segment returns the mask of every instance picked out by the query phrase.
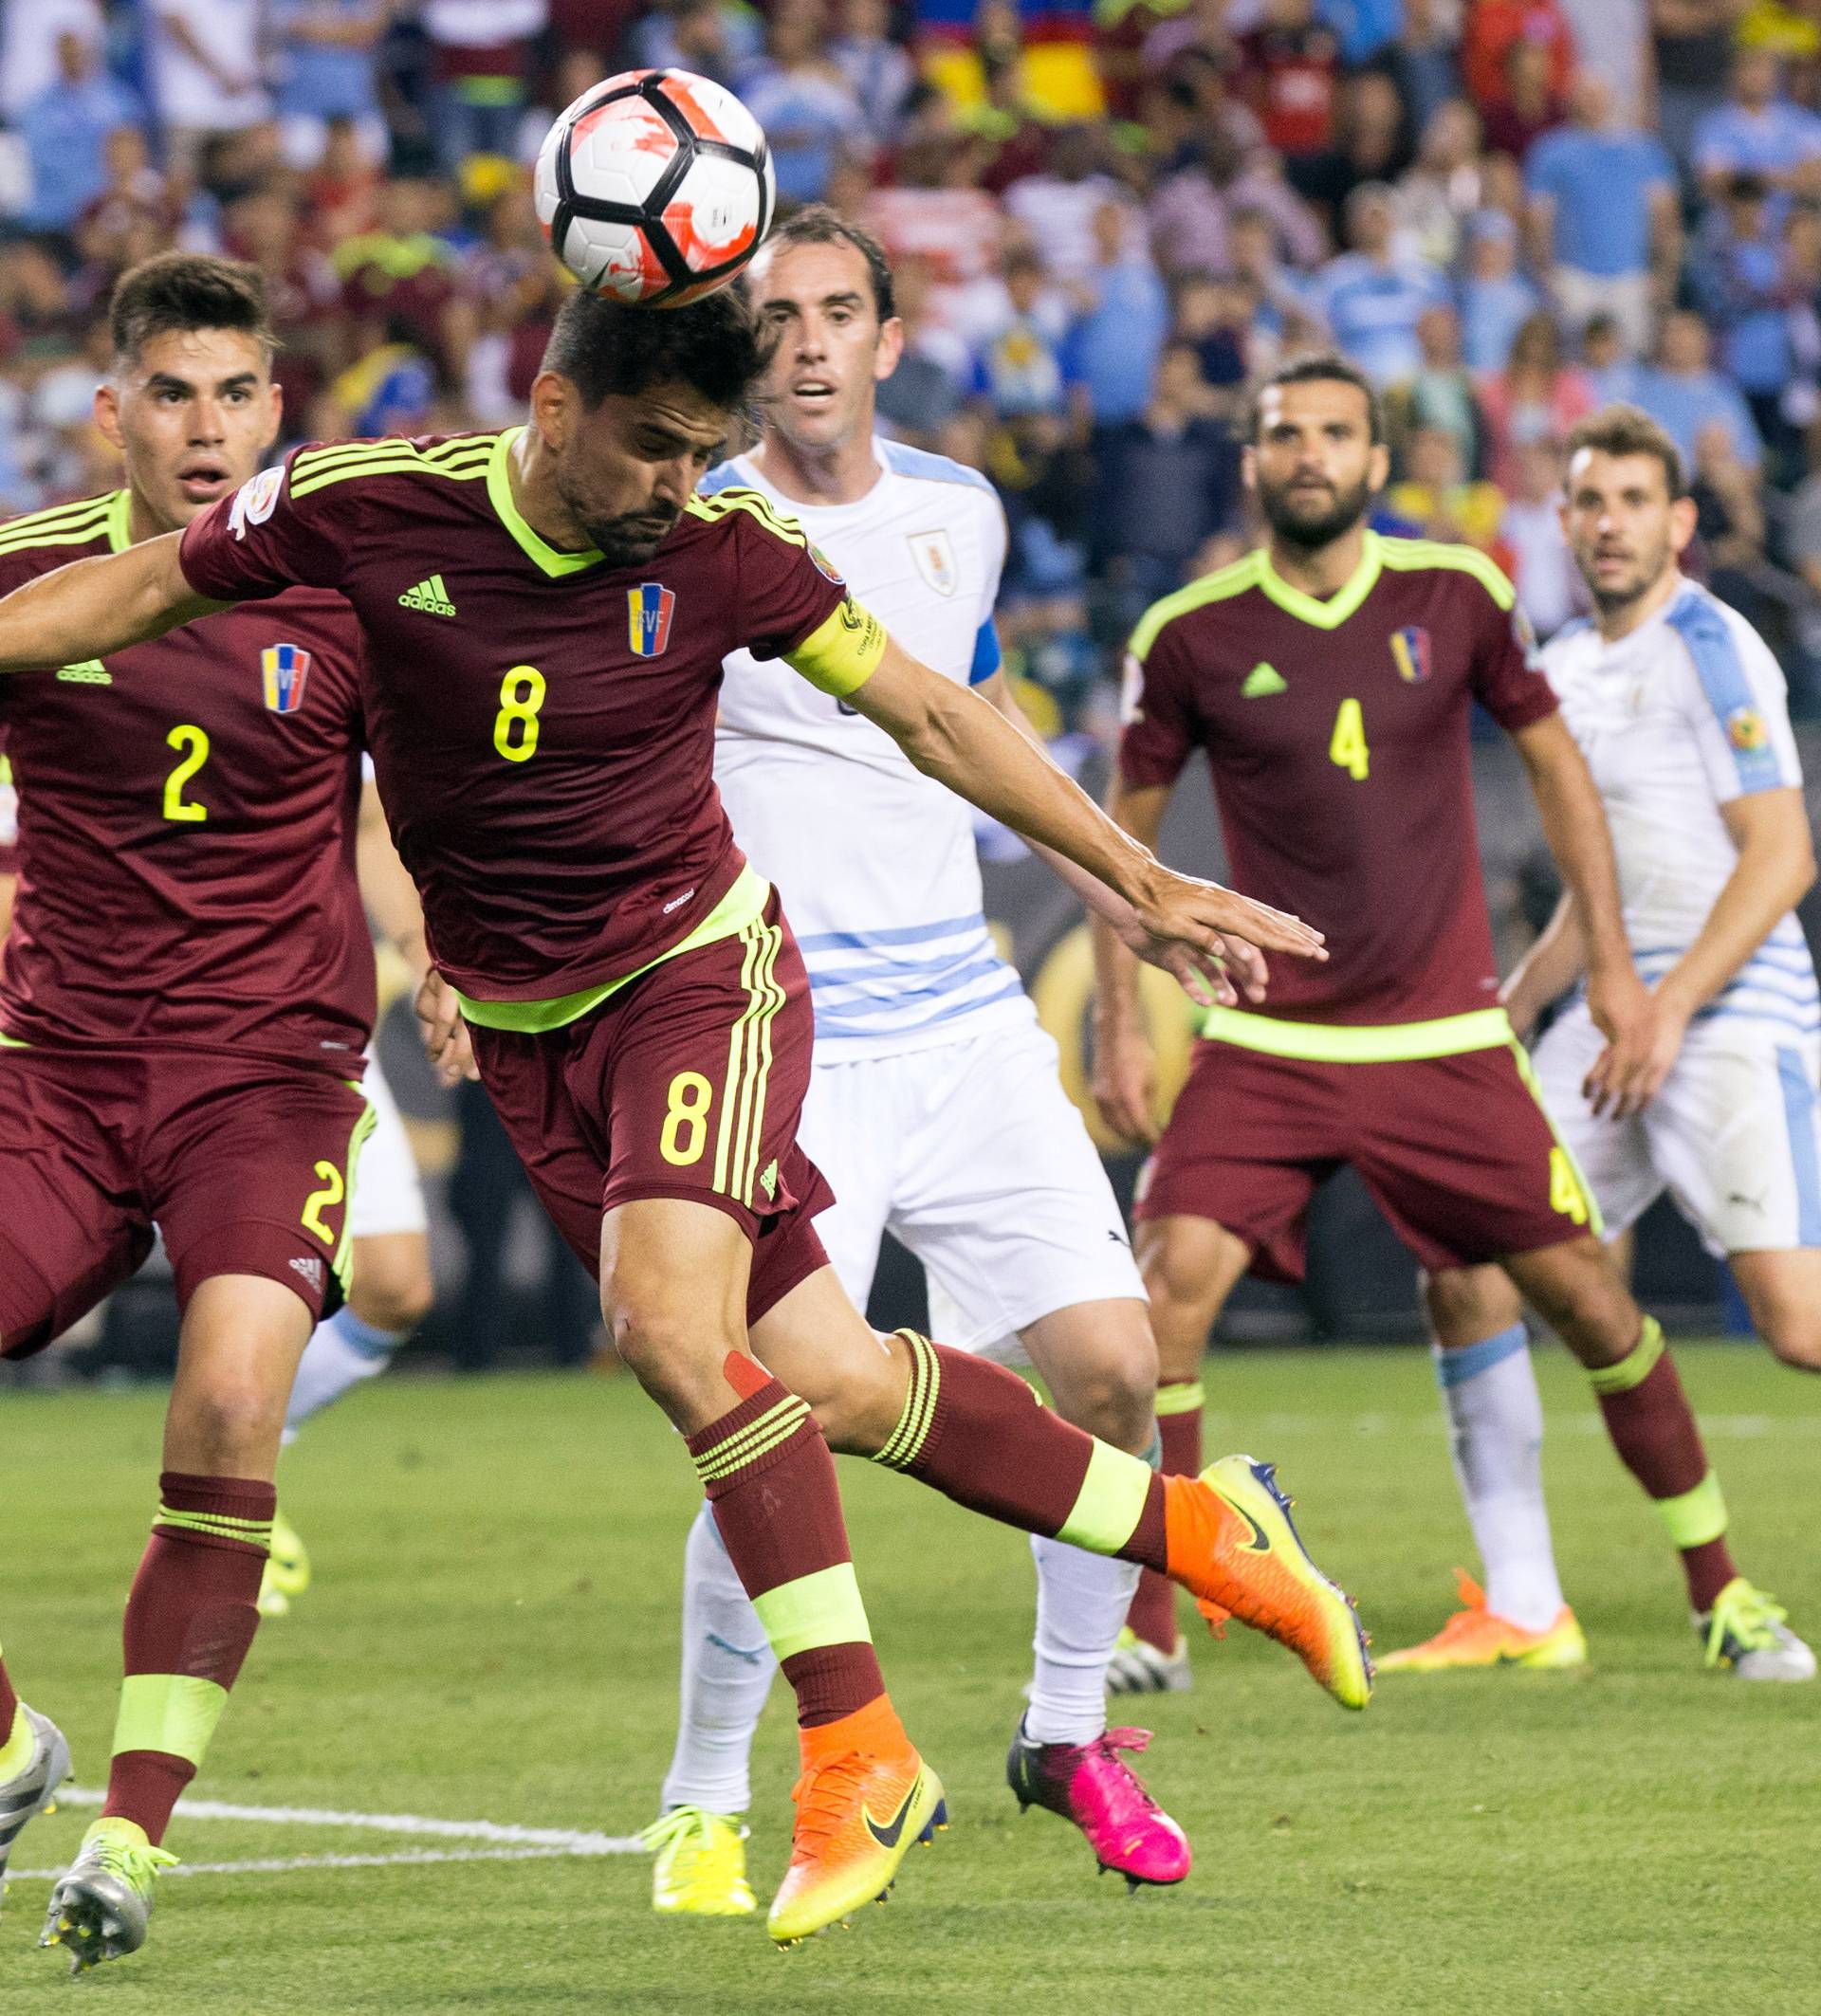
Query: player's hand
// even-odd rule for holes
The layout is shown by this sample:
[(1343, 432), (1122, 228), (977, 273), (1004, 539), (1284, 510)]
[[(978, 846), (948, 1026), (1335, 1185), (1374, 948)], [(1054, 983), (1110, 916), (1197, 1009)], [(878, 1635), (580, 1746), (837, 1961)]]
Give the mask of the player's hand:
[(1583, 1091), (1595, 1114), (1623, 1120), (1641, 1110), (1661, 1086), (1681, 1045), (1681, 1029), (1676, 1029), (1665, 1054), (1662, 1008), (1627, 962), (1622, 967), (1589, 973), (1586, 997), (1591, 1018), (1609, 1042), (1584, 1081)]
[(1132, 906), (1141, 941), (1131, 944), (1140, 957), (1171, 972), (1192, 996), (1205, 1005), (1237, 1005), (1239, 998), (1225, 969), (1230, 964), (1248, 999), (1261, 1001), (1269, 973), (1260, 953), (1273, 950), (1326, 961), (1322, 934), (1296, 917), (1206, 881), (1178, 874), (1158, 865), (1150, 888)]
[(445, 1085), (452, 1087), (464, 1079), (478, 1081), (479, 1073), (473, 1055), (471, 1039), (453, 993), (439, 972), (431, 969), (416, 995), (414, 1006), (428, 1056)]
[(1201, 1006), (1240, 1006), (1242, 995), (1252, 1003), (1264, 1000), (1269, 971), (1261, 952), (1242, 939), (1215, 933), (1205, 957), (1198, 959), (1179, 941), (1155, 939), (1137, 923), (1133, 914), (1129, 922), (1115, 927), (1119, 939), (1134, 955), (1169, 972), (1189, 998)]
[(1151, 1145), (1159, 1133), (1151, 1116), (1156, 1086), (1155, 1057), (1147, 1030), (1131, 1023), (1111, 1024), (1095, 1021), (1092, 1092), (1106, 1126), (1121, 1140), (1135, 1146)]

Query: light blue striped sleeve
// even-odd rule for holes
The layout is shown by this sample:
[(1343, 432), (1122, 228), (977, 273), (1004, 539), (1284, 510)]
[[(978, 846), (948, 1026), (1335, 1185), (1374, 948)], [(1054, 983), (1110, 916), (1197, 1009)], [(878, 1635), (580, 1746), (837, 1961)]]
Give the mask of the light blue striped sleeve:
[(1787, 691), (1781, 671), (1769, 649), (1745, 621), (1698, 591), (1683, 595), (1666, 620), (1684, 644), (1700, 688), (1688, 708), (1703, 766), (1719, 801), (1800, 784), (1800, 768), (1788, 715)]

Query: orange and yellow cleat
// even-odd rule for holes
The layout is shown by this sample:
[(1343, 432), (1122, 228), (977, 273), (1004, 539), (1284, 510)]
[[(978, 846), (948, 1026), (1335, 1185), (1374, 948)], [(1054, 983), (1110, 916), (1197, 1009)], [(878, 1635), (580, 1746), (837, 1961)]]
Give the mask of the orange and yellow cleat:
[(782, 1947), (808, 1937), (871, 1901), (883, 1901), (909, 1849), (947, 1824), (942, 1784), (913, 1749), (886, 1695), (866, 1707), (819, 1729), (800, 1731), (803, 1770), (792, 1792), (797, 1813), (791, 1861), (768, 1914), (769, 1935)]
[(1455, 1570), (1462, 1608), (1450, 1617), (1435, 1636), (1420, 1644), (1388, 1654), (1381, 1663), (1383, 1671), (1432, 1672), (1512, 1665), (1540, 1669), (1564, 1669), (1585, 1665), (1588, 1656), (1586, 1640), (1573, 1611), (1565, 1604), (1548, 1628), (1539, 1631), (1526, 1628), (1488, 1609), (1484, 1591), (1463, 1569)]
[(1349, 1597), (1316, 1567), (1289, 1517), (1291, 1501), (1275, 1483), (1275, 1466), (1237, 1455), (1222, 1458), (1196, 1477), (1165, 1476), (1168, 1572), (1197, 1599), (1198, 1606), (1217, 1636), (1232, 1616), (1295, 1651), (1314, 1677), (1345, 1708), (1363, 1709), (1370, 1697), (1372, 1672), (1366, 1638)]

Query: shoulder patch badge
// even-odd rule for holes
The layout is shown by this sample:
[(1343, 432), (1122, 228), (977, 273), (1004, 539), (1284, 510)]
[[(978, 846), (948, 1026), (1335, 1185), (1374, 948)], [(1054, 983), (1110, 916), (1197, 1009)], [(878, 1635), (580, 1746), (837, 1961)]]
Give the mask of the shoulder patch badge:
[(1769, 739), (1767, 725), (1760, 711), (1751, 706), (1742, 706), (1730, 712), (1726, 717), (1725, 725), (1728, 741), (1734, 749), (1742, 752), (1751, 752), (1767, 747)]
[(273, 513), (284, 483), (285, 471), (282, 464), (262, 470), (240, 487), (230, 510), (230, 526), (236, 540), (244, 540), (248, 525), (256, 526), (267, 522)]

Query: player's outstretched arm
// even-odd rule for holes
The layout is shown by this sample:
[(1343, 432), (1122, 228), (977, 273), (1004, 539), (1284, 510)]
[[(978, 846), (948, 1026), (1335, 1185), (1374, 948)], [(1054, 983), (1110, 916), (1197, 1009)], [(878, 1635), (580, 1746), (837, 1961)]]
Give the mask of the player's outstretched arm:
[(112, 554), (84, 559), (30, 580), (0, 599), (0, 673), (40, 670), (105, 656), (227, 606), (195, 594), (177, 563), (181, 534), (173, 532)]
[(1594, 1110), (1623, 1117), (1640, 1110), (1663, 1082), (1654, 1058), (1656, 1008), (1635, 971), (1624, 927), (1611, 838), (1592, 778), (1560, 713), (1552, 713), (1515, 731), (1513, 739), (1525, 764), (1548, 844), (1574, 903), (1586, 954), (1589, 1011), (1609, 1042), (1587, 1081), (1586, 1093)]
[(1572, 895), (1564, 892), (1547, 925), (1505, 982), (1500, 992), (1516, 1034), (1526, 1040), (1544, 1009), (1565, 992), (1584, 971), (1586, 962), (1579, 924)]
[(1178, 974), (1190, 964), (1212, 985), (1218, 982), (1220, 941), (1230, 935), (1261, 948), (1324, 959), (1321, 935), (1300, 920), (1202, 880), (1176, 874), (1119, 828), (999, 712), (973, 692), (938, 675), (888, 640), (876, 670), (845, 696), (854, 707), (893, 737), (916, 768), (946, 784), (1033, 844), (1054, 849), (1127, 900), (1146, 939), (1144, 956)]

